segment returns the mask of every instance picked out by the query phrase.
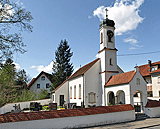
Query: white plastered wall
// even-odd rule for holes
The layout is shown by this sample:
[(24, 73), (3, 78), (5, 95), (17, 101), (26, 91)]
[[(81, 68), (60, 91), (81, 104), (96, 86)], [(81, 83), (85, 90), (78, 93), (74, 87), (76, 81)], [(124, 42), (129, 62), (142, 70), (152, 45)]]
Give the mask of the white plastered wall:
[(69, 103), (69, 99), (68, 92), (69, 94), (68, 87), (68, 81), (66, 81), (60, 88), (55, 91), (56, 92), (52, 94), (52, 98), (54, 94), (55, 100), (54, 98), (55, 101), (53, 102), (57, 103), (57, 106), (61, 105), (60, 104), (60, 95), (64, 95), (64, 99), (65, 103)]
[[(70, 103), (77, 103), (77, 106), (81, 106), (81, 102), (83, 102), (83, 76), (79, 76), (73, 79), (69, 80), (69, 95), (68, 93), (70, 100)], [(81, 98), (79, 95), (79, 84), (81, 84)], [(76, 85), (76, 98), (74, 98), (74, 88)], [(71, 93), (70, 89), (72, 86), (72, 97), (70, 98), (70, 91)]]
[[(100, 67), (100, 61), (96, 62), (84, 75), (85, 91), (85, 107), (88, 107), (88, 105), (93, 106), (93, 105), (100, 106), (102, 105), (102, 98), (103, 90), (102, 92), (103, 88), (101, 84), (100, 85), (101, 80), (100, 73), (99, 75)], [(90, 92), (96, 93), (96, 103), (88, 103), (89, 101), (89, 93), (92, 93)]]
[(106, 100), (106, 104), (108, 107), (109, 99), (109, 93), (111, 92), (115, 93), (114, 94), (115, 97), (119, 91), (123, 91), (125, 94), (125, 104), (130, 104), (130, 89), (129, 84), (125, 84), (121, 85), (111, 86), (106, 86), (105, 89)]
[(160, 85), (160, 83), (158, 83), (158, 77), (160, 77), (160, 74), (156, 73), (158, 74), (152, 74), (152, 85), (153, 97), (159, 97)]
[[(147, 101), (147, 85), (141, 74), (140, 75), (139, 71), (137, 71), (130, 83), (129, 82), (131, 89), (130, 87), (131, 92), (130, 90), (131, 95), (130, 93), (131, 101), (131, 105), (134, 106), (134, 97), (133, 99), (134, 92), (139, 91), (141, 94), (143, 105), (144, 107), (146, 105)], [(137, 78), (141, 79), (140, 80), (140, 84), (137, 84)]]

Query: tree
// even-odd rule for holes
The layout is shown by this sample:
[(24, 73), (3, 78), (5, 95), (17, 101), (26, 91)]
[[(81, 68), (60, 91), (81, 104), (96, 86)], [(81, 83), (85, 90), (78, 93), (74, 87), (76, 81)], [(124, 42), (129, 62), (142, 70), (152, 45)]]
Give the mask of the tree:
[(20, 71), (16, 73), (16, 81), (15, 79), (16, 85), (20, 85), (22, 88), (23, 89), (27, 89), (27, 83), (28, 83), (30, 79), (27, 75), (25, 70), (24, 69), (20, 70)]
[[(21, 34), (23, 31), (32, 32), (32, 28), (33, 28), (30, 24), (30, 23), (33, 18), (30, 12), (21, 7), (17, 4), (12, 2), (9, 1), (11, 0), (1, 0), (0, 3), (0, 41), (0, 62), (4, 61), (6, 59), (12, 57), (12, 54), (13, 56), (14, 52), (18, 52), (23, 53), (27, 51), (24, 48), (25, 46), (22, 40)], [(10, 33), (10, 31), (13, 27), (15, 33)]]
[(14, 78), (15, 80), (15, 65), (14, 65), (12, 60), (11, 59), (7, 59), (7, 60), (2, 67), (0, 71), (0, 105), (4, 105), (4, 104), (12, 101), (13, 99), (14, 101), (16, 91), (15, 87), (13, 87), (15, 83)]
[(72, 74), (73, 70), (73, 65), (74, 64), (70, 63), (71, 58), (73, 54), (73, 52), (71, 52), (71, 48), (69, 46), (67, 41), (65, 40), (63, 41), (62, 39), (55, 53), (55, 62), (53, 64), (53, 85), (52, 85), (50, 90), (52, 91), (54, 89), (61, 84)]

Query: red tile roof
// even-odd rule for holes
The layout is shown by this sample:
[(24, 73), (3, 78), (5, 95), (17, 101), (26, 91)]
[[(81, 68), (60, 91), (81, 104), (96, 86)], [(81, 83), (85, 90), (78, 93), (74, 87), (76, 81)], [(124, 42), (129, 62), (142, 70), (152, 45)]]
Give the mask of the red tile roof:
[(27, 87), (30, 88), (30, 87), (34, 82), (36, 78), (33, 78), (30, 83), (29, 83)]
[(121, 105), (107, 106), (103, 106), (87, 108), (73, 109), (61, 110), (47, 111), (31, 112), (12, 113), (4, 114), (0, 114), (0, 123), (15, 122), (20, 121), (37, 120), (44, 119), (59, 118), (66, 117), (79, 116), (88, 115), (99, 114), (108, 113), (117, 112), (133, 110), (135, 109), (129, 104), (125, 104), (127, 105)]
[(37, 77), (32, 79), (30, 83), (29, 83), (27, 87), (30, 88), (39, 77), (43, 74), (53, 83), (52, 80), (52, 75), (43, 71), (37, 76)]
[[(142, 76), (150, 76), (150, 70), (149, 64), (147, 64), (139, 66), (139, 70)], [(152, 63), (151, 64), (152, 66), (160, 64), (160, 61)], [(152, 72), (151, 73), (160, 72), (160, 69), (158, 69)]]
[(146, 105), (145, 107), (150, 107), (151, 108), (156, 107), (160, 107), (160, 99), (159, 101), (153, 100), (149, 100)]
[(86, 72), (99, 60), (101, 59), (99, 58), (97, 58), (97, 59), (87, 64), (79, 69), (72, 75), (67, 79), (52, 92), (54, 92), (62, 86), (63, 84), (69, 80), (81, 75), (82, 75)]
[(112, 76), (105, 86), (117, 85), (121, 84), (125, 84), (130, 82), (134, 76), (136, 72), (135, 71), (132, 71), (128, 72), (115, 75)]

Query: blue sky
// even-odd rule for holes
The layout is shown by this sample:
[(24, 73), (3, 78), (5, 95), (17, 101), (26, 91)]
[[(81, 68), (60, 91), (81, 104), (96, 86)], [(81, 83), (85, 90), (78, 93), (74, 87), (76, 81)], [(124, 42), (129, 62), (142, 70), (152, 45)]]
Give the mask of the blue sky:
[[(26, 70), (27, 74), (29, 74), (31, 78), (37, 76), (42, 70), (51, 73), (52, 71), (52, 60), (55, 60), (55, 51), (60, 41), (66, 39), (71, 47), (73, 54), (71, 61), (76, 69), (90, 62), (97, 58), (98, 51), (100, 46), (99, 31), (99, 24), (105, 16), (104, 8), (108, 7), (108, 11), (109, 19), (115, 20), (116, 28), (116, 47), (118, 50), (117, 55), (128, 54), (133, 54), (149, 52), (158, 51), (160, 50), (160, 35), (159, 37), (160, 31), (160, 0), (106, 0), (41, 0), (20, 0), (16, 2), (26, 9), (26, 10), (30, 11), (34, 19), (33, 19), (31, 23), (34, 28), (32, 33), (23, 32), (23, 40), (26, 45), (26, 50), (29, 50), (24, 54), (16, 53), (14, 56), (14, 61), (17, 65), (18, 68)], [(132, 70), (136, 64), (138, 65), (142, 65), (147, 63), (149, 59), (153, 62), (160, 61), (159, 53), (153, 53), (155, 54), (150, 54), (135, 56), (118, 56), (117, 61), (118, 65), (126, 72)]]

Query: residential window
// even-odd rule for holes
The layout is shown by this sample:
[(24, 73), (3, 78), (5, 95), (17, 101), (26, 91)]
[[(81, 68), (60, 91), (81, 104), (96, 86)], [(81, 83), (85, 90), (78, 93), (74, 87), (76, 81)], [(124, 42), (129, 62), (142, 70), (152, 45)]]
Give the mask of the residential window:
[(70, 99), (72, 99), (72, 85), (70, 88)]
[(89, 103), (94, 104), (92, 103), (96, 103), (96, 93), (90, 92), (92, 93), (87, 94), (89, 95), (89, 99), (88, 97), (89, 100)]
[(147, 97), (153, 97), (153, 95), (152, 91), (147, 91)]
[(40, 84), (37, 84), (37, 88), (40, 88)]
[(160, 84), (160, 77), (158, 77), (158, 84)]
[(140, 80), (141, 79), (137, 78), (137, 85), (140, 85)]
[(46, 83), (46, 88), (49, 88), (49, 83)]
[(160, 90), (159, 92), (159, 98), (160, 96)]
[(42, 76), (41, 79), (43, 82), (45, 80), (45, 76)]
[(81, 84), (79, 84), (79, 99), (81, 99)]
[(76, 99), (76, 84), (74, 87), (74, 99)]

